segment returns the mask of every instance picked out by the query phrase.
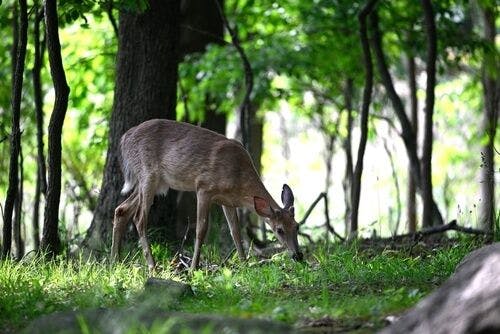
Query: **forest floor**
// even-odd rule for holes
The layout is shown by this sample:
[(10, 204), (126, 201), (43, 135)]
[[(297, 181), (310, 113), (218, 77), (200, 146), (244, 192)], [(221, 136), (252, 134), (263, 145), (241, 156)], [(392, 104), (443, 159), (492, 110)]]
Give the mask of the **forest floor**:
[[(171, 279), (189, 284), (194, 292), (178, 298), (147, 301), (164, 310), (200, 314), (215, 314), (247, 319), (252, 318), (269, 319), (291, 325), (299, 331), (310, 332), (346, 332), (369, 333), (386, 326), (385, 318), (390, 315), (397, 315), (415, 304), (450, 276), (461, 259), (472, 250), (482, 245), (482, 240), (466, 238), (458, 240), (408, 242), (401, 244), (368, 241), (347, 245), (334, 243), (318, 245), (306, 251), (306, 261), (302, 263), (293, 262), (286, 254), (278, 254), (267, 260), (251, 258), (243, 264), (233, 257), (222, 265), (212, 265), (196, 271), (191, 275), (175, 273), (170, 267), (171, 254), (159, 246), (152, 247), (155, 256), (164, 268), (156, 277)], [(80, 310), (99, 307), (114, 308), (142, 305), (145, 301), (141, 297), (148, 274), (140, 254), (113, 265), (93, 260), (59, 258), (53, 261), (46, 261), (37, 257), (18, 261), (0, 261), (0, 333), (17, 332), (38, 316), (64, 310)], [(223, 263), (222, 258), (211, 247), (206, 247), (203, 257), (209, 263)], [(142, 333), (156, 332), (142, 329)]]

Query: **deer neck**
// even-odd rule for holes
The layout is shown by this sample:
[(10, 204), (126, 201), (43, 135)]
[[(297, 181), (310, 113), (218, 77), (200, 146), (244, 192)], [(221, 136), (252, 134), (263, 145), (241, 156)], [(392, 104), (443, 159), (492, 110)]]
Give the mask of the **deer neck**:
[(267, 190), (261, 181), (259, 179), (259, 183), (248, 186), (243, 201), (243, 206), (250, 210), (255, 212), (254, 203), (254, 197), (260, 197), (268, 201), (271, 207), (276, 210), (280, 208), (280, 207), (277, 203), (272, 197)]

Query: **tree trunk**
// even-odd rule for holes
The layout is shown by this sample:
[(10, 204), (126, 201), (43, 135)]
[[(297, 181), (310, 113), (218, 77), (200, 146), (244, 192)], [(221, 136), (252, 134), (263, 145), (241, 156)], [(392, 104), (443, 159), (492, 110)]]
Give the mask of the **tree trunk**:
[(241, 140), (244, 147), (250, 152), (252, 151), (250, 146), (252, 141), (251, 138), (251, 129), (253, 121), (255, 117), (252, 113), (252, 106), (251, 95), (253, 88), (253, 71), (248, 58), (240, 42), (236, 27), (232, 28), (229, 24), (225, 15), (223, 8), (219, 2), (220, 1), (214, 1), (218, 9), (221, 18), (225, 27), (228, 31), (233, 45), (237, 51), (241, 59), (245, 77), (245, 92), (244, 97), (239, 107), (239, 124), (241, 131)]
[(69, 92), (62, 61), (60, 44), (58, 30), (59, 25), (56, 0), (45, 0), (45, 15), (46, 36), (48, 56), (51, 74), (55, 92), (55, 101), (49, 124), (48, 133), (48, 182), (43, 231), (41, 243), (41, 248), (51, 256), (61, 253), (61, 243), (58, 232), (59, 214), (59, 208), (61, 189), (61, 141), (62, 129), (67, 109)]
[(42, 193), (46, 195), (46, 172), (43, 137), (43, 103), (41, 81), (41, 71), (43, 59), (43, 49), (41, 45), (40, 30), (40, 24), (43, 18), (43, 9), (39, 9), (38, 1), (35, 1), (34, 10), (36, 14), (34, 21), (33, 33), (34, 45), (34, 63), (32, 71), (33, 87), (35, 107), (35, 113), (37, 133), (36, 132), (37, 144), (37, 173), (35, 195), (33, 206), (32, 237), (34, 250), (38, 251), (40, 245), (39, 218), (40, 198)]
[[(415, 59), (412, 54), (408, 54), (407, 60), (408, 64), (409, 89), (410, 91), (410, 122), (416, 138), (418, 138), (418, 102), (417, 93), (416, 70)], [(411, 164), (408, 167), (408, 178), (407, 201), (407, 211), (408, 233), (416, 233), (417, 220), (416, 211), (417, 213), (416, 202), (416, 186), (415, 181), (412, 176)], [(418, 145), (417, 140), (415, 144), (417, 150)]]
[(430, 0), (422, 0), (421, 3), (423, 8), (427, 38), (427, 48), (426, 71), (427, 74), (425, 108), (424, 129), (424, 136), (422, 158), (421, 164), (422, 172), (422, 193), (423, 205), (422, 226), (425, 228), (433, 225), (433, 207), (432, 164), (433, 130), (433, 116), (435, 96), (436, 74), (437, 41), (434, 11)]
[(491, 7), (482, 8), (484, 20), (484, 35), (488, 48), (484, 56), (482, 74), (482, 79), (485, 111), (484, 112), (480, 132), (482, 136), (481, 161), (482, 159), (480, 174), (480, 187), (481, 199), (479, 207), (479, 227), (486, 231), (492, 231), (494, 226), (495, 218), (495, 187), (494, 146), (498, 120), (498, 115), (500, 96), (500, 86), (498, 78), (498, 66), (495, 48), (496, 29), (495, 24), (496, 19), (495, 8)]
[(351, 194), (351, 202), (352, 206), (351, 221), (348, 237), (351, 240), (357, 237), (358, 229), (358, 221), (359, 205), (361, 190), (361, 180), (363, 169), (363, 162), (367, 139), (368, 131), (368, 120), (373, 84), (373, 67), (366, 22), (368, 15), (376, 15), (376, 11), (373, 12), (377, 0), (370, 0), (363, 8), (358, 17), (360, 26), (359, 30), (363, 53), (365, 72), (365, 83), (364, 88), (360, 122), (361, 136), (357, 154), (357, 159), (355, 168), (353, 174)]
[[(15, 59), (13, 56), (13, 61), (15, 61), (15, 70), (14, 70), (11, 102), (12, 108), (12, 126), (10, 142), (10, 153), (9, 182), (4, 209), (3, 243), (2, 256), (7, 257), (10, 253), (12, 242), (12, 216), (14, 208), (14, 203), (18, 194), (18, 158), (20, 150), (21, 141), (20, 120), (20, 113), (22, 90), (27, 41), (27, 32), (28, 26), (27, 7), (26, 0), (19, 0), (19, 13), (20, 19), (19, 32), (18, 36), (14, 36), (14, 42), (16, 53)], [(17, 20), (17, 15), (14, 13), (14, 20)]]
[(347, 116), (346, 130), (347, 134), (343, 142), (343, 146), (346, 158), (346, 162), (344, 178), (342, 184), (344, 193), (345, 211), (345, 232), (348, 233), (350, 224), (351, 208), (351, 200), (350, 196), (352, 187), (353, 171), (352, 146), (352, 134), (353, 118), (352, 114), (353, 80), (348, 77), (346, 84), (344, 95), (344, 99)]
[[(150, 119), (159, 118), (175, 119), (176, 89), (178, 74), (178, 46), (180, 1), (175, 0), (167, 1), (150, 1), (148, 9), (141, 13), (120, 10), (119, 37), (119, 45), (117, 57), (116, 80), (113, 109), (109, 125), (109, 144), (101, 190), (96, 211), (83, 245), (93, 250), (100, 250), (110, 243), (114, 210), (123, 198), (119, 193), (124, 183), (119, 161), (120, 157), (119, 145), (121, 136), (130, 128)], [(156, 197), (148, 218), (150, 226), (161, 226), (168, 222), (171, 229), (174, 221), (176, 193), (170, 190), (168, 196)]]
[[(416, 137), (411, 124), (406, 114), (404, 106), (393, 85), (392, 78), (387, 65), (382, 47), (382, 36), (379, 27), (378, 16), (372, 15), (371, 24), (373, 36), (372, 41), (374, 53), (376, 60), (382, 83), (391, 102), (397, 117), (401, 125), (402, 131), (401, 136), (406, 149), (410, 164), (411, 174), (421, 195), (423, 190), (420, 163), (417, 153)], [(444, 222), (436, 203), (432, 200), (432, 207), (433, 219), (438, 226)]]
[[(223, 23), (218, 9), (213, 0), (183, 0), (181, 3), (181, 15), (182, 19), (181, 24), (179, 47), (180, 53), (182, 57), (189, 54), (205, 51), (206, 46), (212, 43), (217, 44), (223, 44), (224, 40), (223, 35)], [(220, 8), (224, 8), (224, 0), (216, 0), (219, 4)]]
[(15, 253), (15, 259), (20, 260), (24, 255), (24, 243), (21, 232), (22, 224), (22, 211), (23, 195), (24, 187), (23, 189), (24, 175), (24, 162), (22, 150), (22, 146), (20, 146), (19, 157), (19, 185), (16, 199), (14, 205), (14, 216), (13, 233), (13, 237)]
[(40, 245), (40, 237), (39, 220), (40, 214), (39, 210), (40, 208), (41, 186), (41, 182), (40, 177), (41, 176), (37, 175), (35, 193), (33, 207), (32, 228), (33, 250), (38, 252)]

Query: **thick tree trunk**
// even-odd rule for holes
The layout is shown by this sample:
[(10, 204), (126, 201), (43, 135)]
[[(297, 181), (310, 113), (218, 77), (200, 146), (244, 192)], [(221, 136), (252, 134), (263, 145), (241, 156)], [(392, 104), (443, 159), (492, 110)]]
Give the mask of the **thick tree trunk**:
[[(218, 6), (215, 5), (214, 0), (183, 0), (181, 3), (181, 18), (182, 16), (180, 36), (179, 47), (181, 56), (199, 52), (204, 52), (207, 45), (212, 44), (224, 44), (223, 31), (223, 23), (219, 11)], [(220, 8), (224, 8), (224, 0), (216, 0), (219, 4)]]
[(36, 135), (37, 141), (37, 173), (35, 195), (33, 206), (32, 235), (34, 251), (38, 251), (40, 244), (39, 219), (40, 213), (39, 213), (41, 193), (46, 194), (46, 172), (43, 137), (43, 103), (41, 81), (41, 71), (43, 59), (43, 49), (41, 45), (40, 30), (40, 24), (43, 18), (43, 9), (39, 10), (38, 0), (36, 1), (34, 7), (35, 16), (33, 29), (34, 49), (34, 63), (32, 71), (33, 86), (35, 107), (35, 113), (37, 133)]
[(479, 207), (479, 227), (486, 231), (493, 230), (495, 219), (495, 186), (494, 145), (498, 121), (498, 114), (500, 98), (500, 86), (498, 76), (498, 64), (495, 55), (495, 42), (496, 34), (495, 23), (496, 19), (495, 10), (493, 7), (482, 8), (484, 20), (484, 37), (489, 49), (484, 54), (482, 79), (485, 109), (481, 125), (482, 144), (481, 153), (480, 187), (481, 199)]
[(52, 114), (50, 119), (48, 131), (48, 182), (43, 231), (41, 243), (40, 247), (50, 255), (55, 255), (61, 252), (61, 244), (58, 232), (59, 218), (59, 208), (61, 189), (61, 143), (62, 129), (67, 109), (69, 92), (62, 61), (60, 44), (58, 30), (59, 25), (56, 0), (46, 0), (44, 8), (45, 12), (46, 39), (51, 75), (53, 81), (55, 93), (55, 100)]
[[(176, 89), (178, 74), (178, 47), (180, 0), (170, 0), (168, 1), (150, 1), (148, 9), (142, 13), (135, 13), (124, 10), (120, 11), (119, 36), (119, 46), (117, 60), (115, 93), (113, 109), (109, 125), (109, 144), (101, 190), (93, 220), (85, 238), (84, 245), (91, 249), (100, 250), (110, 243), (114, 210), (122, 199), (120, 192), (123, 185), (123, 178), (119, 162), (120, 156), (119, 142), (122, 135), (130, 128), (150, 119), (159, 118), (175, 119)], [(176, 192), (170, 191), (167, 197), (156, 197), (150, 212), (149, 221), (150, 226), (165, 225), (166, 220), (172, 229), (176, 196)]]
[[(12, 60), (16, 62), (14, 71), (11, 102), (12, 110), (12, 126), (10, 142), (10, 155), (9, 178), (9, 182), (4, 210), (3, 242), (2, 257), (7, 257), (10, 253), (12, 242), (12, 216), (14, 207), (14, 203), (18, 194), (18, 160), (21, 142), (20, 119), (20, 114), (21, 100), (27, 41), (28, 20), (26, 0), (19, 0), (19, 12), (20, 20), (18, 36), (14, 36), (16, 55)], [(17, 15), (14, 15), (14, 20), (17, 20)]]
[(434, 11), (430, 0), (422, 0), (421, 3), (423, 8), (427, 38), (427, 48), (426, 71), (427, 76), (426, 89), (424, 129), (424, 136), (421, 166), (422, 170), (422, 194), (423, 204), (422, 227), (429, 227), (433, 225), (433, 202), (432, 169), (433, 126), (433, 116), (435, 96), (436, 74), (437, 41)]
[[(408, 62), (408, 72), (410, 96), (410, 121), (416, 138), (418, 138), (418, 102), (417, 93), (416, 70), (415, 60), (414, 55), (408, 54), (407, 60)], [(417, 221), (416, 184), (414, 179), (412, 176), (411, 164), (408, 167), (408, 177), (407, 200), (407, 211), (408, 233), (415, 233), (417, 229)], [(418, 146), (418, 141), (416, 141), (416, 150)]]
[(352, 136), (353, 118), (352, 111), (353, 107), (352, 103), (353, 93), (353, 80), (348, 77), (344, 93), (344, 101), (347, 114), (346, 132), (346, 136), (343, 142), (343, 146), (346, 159), (345, 172), (342, 184), (344, 193), (345, 211), (345, 233), (347, 234), (349, 230), (351, 211), (351, 198), (350, 196), (352, 187), (353, 171), (352, 146)]
[[(382, 36), (379, 28), (378, 17), (373, 14), (371, 22), (373, 37), (372, 41), (374, 53), (379, 73), (387, 94), (392, 104), (397, 117), (401, 125), (402, 131), (401, 135), (406, 149), (410, 164), (411, 174), (421, 195), (423, 190), (420, 163), (417, 153), (417, 144), (416, 137), (409, 119), (406, 114), (404, 106), (393, 85), (392, 78), (387, 65), (382, 47)], [(433, 199), (432, 204), (432, 215), (436, 225), (441, 225), (444, 221), (436, 204)]]
[(361, 180), (363, 169), (363, 162), (367, 139), (368, 131), (368, 120), (373, 84), (373, 66), (371, 57), (371, 53), (366, 22), (368, 16), (376, 15), (376, 11), (372, 12), (378, 0), (370, 0), (361, 11), (358, 17), (360, 26), (359, 30), (363, 53), (365, 72), (365, 83), (364, 88), (360, 122), (361, 136), (357, 154), (357, 159), (353, 174), (351, 194), (351, 202), (352, 206), (351, 221), (348, 237), (350, 239), (356, 238), (358, 231), (358, 221), (359, 205), (361, 190)]

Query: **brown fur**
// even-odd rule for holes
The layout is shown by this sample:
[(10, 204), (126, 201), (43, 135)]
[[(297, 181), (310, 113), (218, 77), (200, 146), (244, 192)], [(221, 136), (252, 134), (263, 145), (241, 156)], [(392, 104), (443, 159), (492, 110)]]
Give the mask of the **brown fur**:
[(113, 235), (112, 256), (117, 258), (123, 232), (129, 219), (132, 218), (138, 231), (141, 244), (150, 269), (155, 266), (146, 234), (147, 216), (155, 194), (165, 194), (170, 188), (182, 191), (195, 191), (197, 196), (197, 227), (192, 269), (198, 265), (200, 248), (206, 232), (208, 220), (208, 211), (211, 203), (222, 205), (239, 255), (244, 257), (239, 230), (236, 207), (245, 207), (255, 211), (255, 199), (261, 199), (267, 208), (277, 215), (265, 215), (274, 231), (280, 224), (288, 235), (277, 237), (293, 254), (299, 254), (297, 239), (296, 224), (293, 218), (293, 196), (289, 190), (292, 201), (292, 214), (277, 214), (289, 209), (281, 209), (273, 199), (262, 183), (249, 155), (240, 143), (209, 130), (188, 124), (168, 120), (154, 119), (145, 122), (127, 131), (121, 139), (122, 167), (125, 180), (122, 194), (129, 194), (128, 198), (118, 206), (115, 212)]

